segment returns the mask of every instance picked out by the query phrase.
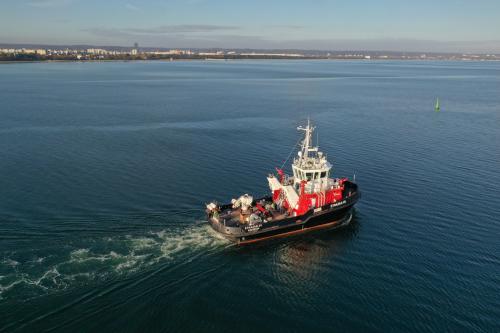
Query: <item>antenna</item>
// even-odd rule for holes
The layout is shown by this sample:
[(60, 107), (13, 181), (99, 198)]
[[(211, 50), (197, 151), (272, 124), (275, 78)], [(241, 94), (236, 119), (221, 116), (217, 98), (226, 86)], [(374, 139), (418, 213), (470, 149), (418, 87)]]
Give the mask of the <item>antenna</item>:
[(306, 127), (302, 127), (302, 126), (297, 127), (297, 130), (304, 131), (305, 133), (304, 139), (302, 142), (302, 146), (301, 150), (302, 152), (302, 156), (300, 156), (300, 160), (303, 161), (307, 161), (309, 157), (309, 151), (314, 151), (309, 147), (311, 147), (312, 141), (312, 134), (315, 128), (315, 127), (311, 126), (310, 121), (308, 117), (308, 122)]

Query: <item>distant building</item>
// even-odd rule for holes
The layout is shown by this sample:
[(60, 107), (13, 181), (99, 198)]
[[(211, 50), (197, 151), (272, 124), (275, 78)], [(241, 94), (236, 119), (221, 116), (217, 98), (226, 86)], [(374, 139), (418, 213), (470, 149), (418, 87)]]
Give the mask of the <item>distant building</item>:
[(217, 51), (215, 52), (200, 52), (199, 55), (202, 56), (217, 56), (224, 55), (224, 51)]
[(252, 52), (250, 53), (241, 53), (242, 56), (255, 56), (274, 57), (304, 57), (304, 55), (295, 53), (260, 53)]
[(102, 49), (97, 49), (93, 48), (91, 49), (87, 49), (86, 52), (87, 54), (100, 55), (104, 55), (108, 53), (106, 50)]
[(139, 52), (139, 46), (137, 42), (135, 42), (134, 45), (133, 49), (131, 51), (131, 55), (135, 55), (134, 56), (138, 54)]

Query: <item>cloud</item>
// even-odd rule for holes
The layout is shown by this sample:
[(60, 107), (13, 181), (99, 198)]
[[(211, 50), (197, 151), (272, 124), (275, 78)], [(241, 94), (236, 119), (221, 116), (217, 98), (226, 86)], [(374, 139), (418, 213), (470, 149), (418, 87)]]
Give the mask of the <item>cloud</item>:
[(133, 28), (125, 29), (124, 31), (134, 34), (160, 34), (183, 33), (204, 33), (217, 31), (224, 30), (236, 30), (240, 28), (234, 26), (212, 25), (194, 24), (196, 25), (165, 25), (157, 27), (149, 28)]
[(126, 36), (153, 36), (175, 34), (209, 33), (219, 31), (227, 31), (238, 30), (240, 27), (232, 26), (197, 24), (191, 25), (165, 25), (156, 27), (148, 28), (91, 28), (83, 30), (85, 31), (98, 36), (104, 36), (108, 37), (117, 36), (125, 37)]
[[(388, 38), (372, 39), (301, 38), (286, 38), (277, 32), (264, 35), (245, 34), (248, 30), (238, 26), (199, 24), (187, 24), (185, 25), (165, 25), (147, 28), (114, 28), (98, 27), (86, 29), (99, 43), (115, 45), (127, 45), (136, 40), (143, 46), (158, 47), (205, 48), (240, 48), (269, 49), (292, 49), (338, 51), (387, 51), (410, 52), (490, 53), (500, 53), (500, 41), (450, 41), (407, 39), (392, 39)], [(302, 27), (295, 26), (298, 30)]]
[(133, 11), (139, 11), (140, 9), (140, 8), (132, 4), (128, 3), (125, 6), (125, 8)]
[(267, 27), (274, 28), (290, 30), (301, 30), (305, 28), (305, 26), (299, 25), (267, 25)]
[(29, 5), (33, 7), (46, 8), (57, 7), (64, 6), (70, 4), (76, 0), (32, 0), (28, 2)]
[(95, 28), (84, 29), (83, 31), (99, 37), (112, 38), (123, 38), (132, 37), (133, 35), (131, 34), (118, 29), (101, 28), (97, 27)]

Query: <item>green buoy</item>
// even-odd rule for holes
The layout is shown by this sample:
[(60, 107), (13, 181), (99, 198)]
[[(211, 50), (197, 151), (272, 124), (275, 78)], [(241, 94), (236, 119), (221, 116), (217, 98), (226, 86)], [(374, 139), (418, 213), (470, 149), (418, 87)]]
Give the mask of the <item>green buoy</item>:
[(436, 112), (440, 111), (440, 109), (439, 98), (437, 98), (435, 106), (435, 110)]

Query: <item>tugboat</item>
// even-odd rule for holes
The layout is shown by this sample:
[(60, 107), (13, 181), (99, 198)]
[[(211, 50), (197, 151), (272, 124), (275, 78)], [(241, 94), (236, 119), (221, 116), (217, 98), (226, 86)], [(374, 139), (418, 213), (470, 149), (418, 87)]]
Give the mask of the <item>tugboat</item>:
[(221, 205), (216, 202), (212, 202), (206, 205), (207, 218), (213, 229), (235, 243), (242, 245), (275, 238), (289, 236), (309, 231), (328, 228), (332, 229), (348, 225), (351, 220), (353, 207), (360, 197), (357, 184), (347, 178), (330, 178), (332, 166), (327, 160), (326, 156), (312, 142), (312, 135), (314, 128), (308, 119), (307, 126), (296, 128), (306, 133), (304, 139), (301, 143), (301, 148), (292, 164), (293, 176), (286, 175), (281, 168), (276, 168), (277, 175), (270, 174), (267, 178), (272, 195), (256, 199), (246, 193), (237, 199), (232, 199), (231, 203)]

